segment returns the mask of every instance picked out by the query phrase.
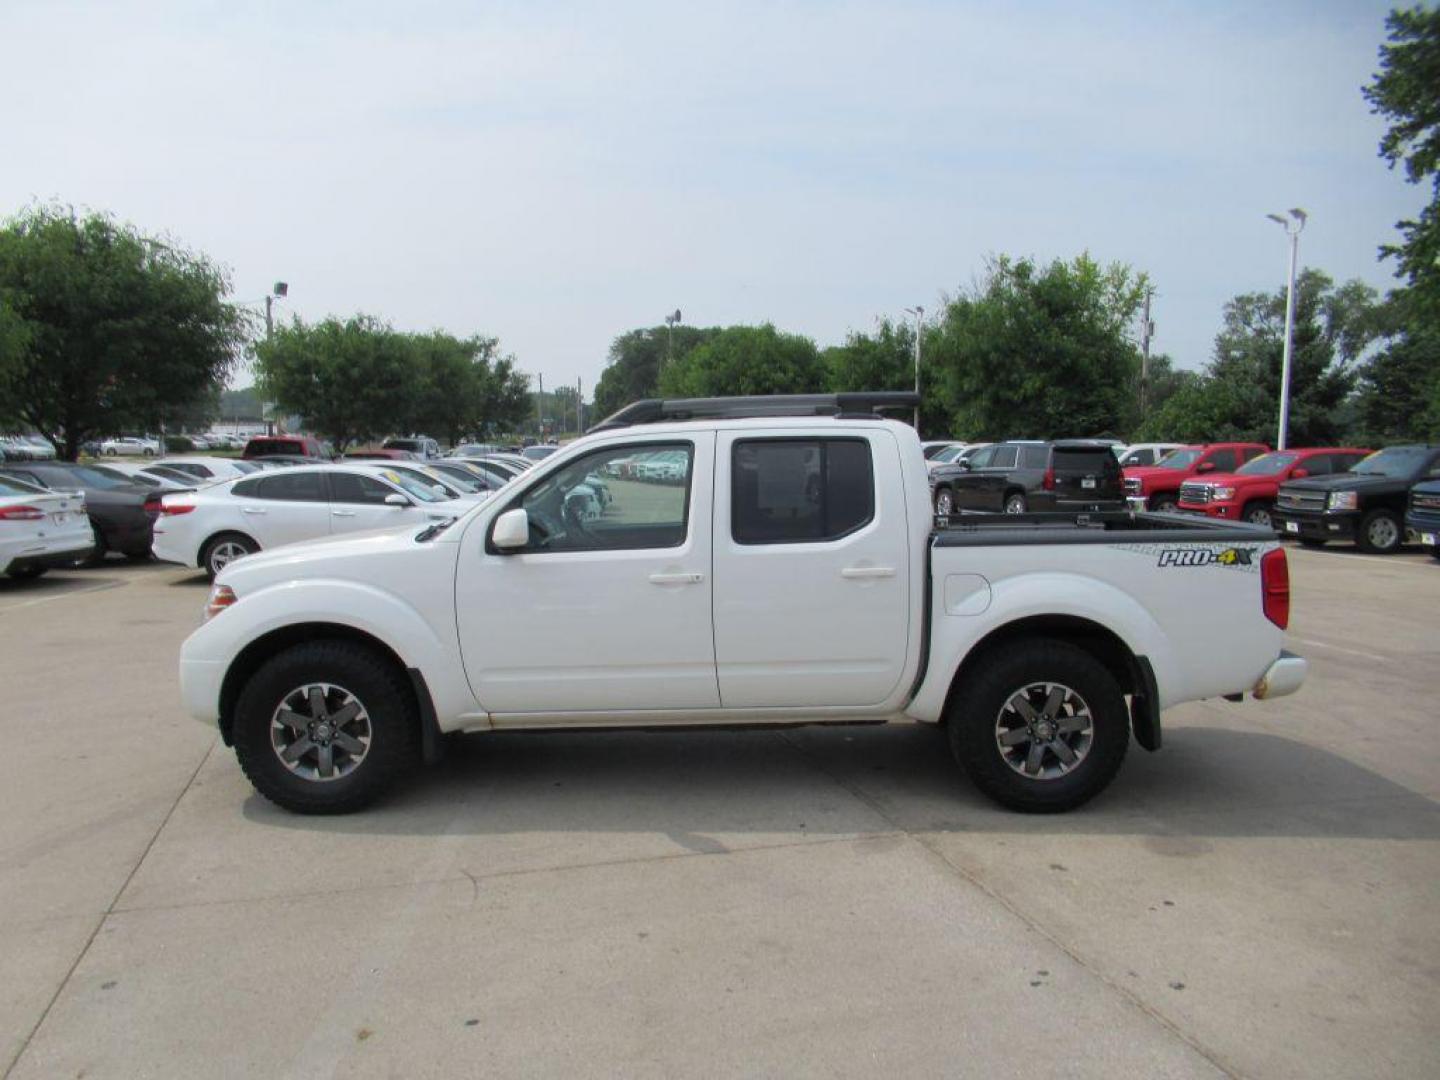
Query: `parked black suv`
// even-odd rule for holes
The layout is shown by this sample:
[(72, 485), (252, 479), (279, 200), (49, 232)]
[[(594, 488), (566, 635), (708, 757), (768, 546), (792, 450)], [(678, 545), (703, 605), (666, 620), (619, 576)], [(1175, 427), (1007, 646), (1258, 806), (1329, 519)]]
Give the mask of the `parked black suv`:
[(1280, 534), (1296, 537), (1306, 546), (1319, 546), (1330, 540), (1354, 541), (1363, 552), (1390, 553), (1400, 549), (1404, 539), (1404, 517), (1408, 489), (1419, 481), (1440, 477), (1440, 445), (1404, 445), (1388, 447), (1359, 461), (1349, 472), (1288, 482), (1281, 486), (1271, 518)]
[(1440, 480), (1430, 480), (1411, 487), (1405, 521), (1407, 528), (1414, 531), (1427, 552), (1436, 559), (1440, 559)]
[(967, 459), (934, 467), (930, 477), (936, 514), (969, 511), (1012, 513), (1115, 510), (1124, 508), (1123, 478), (1119, 463), (1108, 444), (1086, 440), (1069, 440), (1052, 442), (1012, 441), (989, 445)]

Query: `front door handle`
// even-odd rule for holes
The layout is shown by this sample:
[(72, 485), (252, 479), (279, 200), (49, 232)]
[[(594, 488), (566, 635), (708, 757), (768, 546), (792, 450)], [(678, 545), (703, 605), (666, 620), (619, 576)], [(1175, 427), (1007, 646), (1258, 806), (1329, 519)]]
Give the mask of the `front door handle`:
[(340, 517), (356, 517), (356, 511), (342, 510), (333, 510), (332, 512), (333, 516)]
[(703, 582), (705, 575), (700, 572), (659, 572), (648, 575), (651, 583), (662, 585), (677, 584), (697, 584)]
[(841, 577), (853, 579), (866, 579), (895, 577), (895, 571), (894, 567), (872, 566), (868, 567), (860, 566), (848, 567), (841, 570)]
[(266, 509), (247, 507), (242, 508), (243, 513), (254, 515), (262, 515), (267, 513)]

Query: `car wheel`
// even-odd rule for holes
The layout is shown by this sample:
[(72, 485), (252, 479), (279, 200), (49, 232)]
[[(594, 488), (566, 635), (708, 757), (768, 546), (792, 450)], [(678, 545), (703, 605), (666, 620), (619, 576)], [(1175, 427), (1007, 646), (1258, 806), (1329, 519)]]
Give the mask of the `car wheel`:
[(236, 703), (232, 735), (239, 763), (259, 794), (292, 812), (314, 814), (347, 813), (363, 808), (380, 795), (399, 774), (419, 761), (418, 718), (413, 696), (396, 666), (373, 650), (355, 642), (321, 640), (296, 645), (267, 660), (245, 684)]
[(948, 488), (941, 488), (936, 491), (934, 498), (934, 509), (936, 514), (942, 516), (948, 516), (954, 513), (954, 497), (952, 491)]
[(1154, 512), (1171, 512), (1175, 511), (1177, 504), (1176, 497), (1172, 494), (1162, 494), (1153, 497), (1149, 502), (1148, 509)]
[(94, 546), (90, 554), (79, 559), (75, 565), (85, 567), (96, 567), (101, 565), (105, 562), (109, 547), (103, 532), (96, 526), (92, 524), (92, 530), (94, 541)]
[(33, 580), (42, 576), (46, 573), (48, 568), (35, 566), (29, 566), (16, 569), (12, 569), (7, 572), (7, 576), (14, 580), (20, 581)]
[(1034, 639), (1005, 645), (989, 654), (983, 663), (970, 666), (946, 713), (952, 753), (979, 789), (1002, 805), (1022, 812), (1057, 812), (1072, 809), (1094, 797), (1114, 779), (1129, 745), (1129, 720), (1122, 691), (1106, 667), (1084, 650), (1065, 641)]
[(1245, 505), (1242, 511), (1241, 518), (1247, 523), (1274, 529), (1274, 525), (1271, 516), (1269, 504), (1257, 501)]
[(231, 562), (260, 550), (258, 544), (248, 537), (237, 533), (222, 533), (207, 542), (200, 561), (208, 576), (212, 580)]
[(1024, 514), (1027, 510), (1027, 502), (1024, 493), (1013, 493), (1006, 497), (1004, 505), (1004, 512), (1007, 514)]
[(1362, 552), (1378, 554), (1390, 554), (1399, 549), (1403, 542), (1404, 534), (1399, 518), (1393, 511), (1380, 509), (1369, 512), (1362, 520), (1357, 535), (1357, 543)]
[(103, 453), (108, 456), (118, 456), (118, 451), (113, 448), (108, 450), (104, 450)]

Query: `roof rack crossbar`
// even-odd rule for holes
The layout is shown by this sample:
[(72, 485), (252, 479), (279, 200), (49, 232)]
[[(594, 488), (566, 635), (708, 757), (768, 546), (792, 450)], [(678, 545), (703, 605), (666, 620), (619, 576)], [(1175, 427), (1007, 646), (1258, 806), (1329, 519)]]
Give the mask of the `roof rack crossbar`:
[(873, 416), (883, 409), (915, 409), (920, 403), (919, 395), (911, 391), (876, 391), (831, 393), (674, 399), (644, 399), (631, 403), (587, 430), (591, 433), (636, 425), (700, 419), (732, 419), (801, 416), (835, 416), (840, 417)]

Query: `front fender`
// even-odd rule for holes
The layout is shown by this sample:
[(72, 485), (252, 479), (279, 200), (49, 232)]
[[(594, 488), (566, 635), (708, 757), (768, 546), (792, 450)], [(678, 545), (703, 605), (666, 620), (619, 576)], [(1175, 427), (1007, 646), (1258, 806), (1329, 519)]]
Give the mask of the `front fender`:
[(1166, 687), (1173, 685), (1177, 659), (1168, 636), (1148, 611), (1130, 595), (1103, 580), (1085, 575), (1056, 572), (1038, 572), (1018, 575), (989, 585), (990, 603), (976, 614), (949, 615), (944, 607), (944, 574), (936, 574), (932, 602), (933, 618), (930, 668), (918, 693), (906, 711), (920, 721), (938, 722), (957, 671), (976, 645), (993, 632), (1015, 622), (1036, 616), (1068, 616), (1093, 622), (1115, 634), (1135, 656), (1147, 656), (1155, 675), (1162, 709), (1172, 702), (1166, 696)]
[(214, 722), (220, 714), (219, 693), (226, 672), (245, 647), (271, 632), (300, 624), (325, 623), (341, 625), (365, 633), (389, 647), (406, 667), (420, 670), (429, 689), (440, 725), (479, 708), (464, 676), (453, 624), (436, 629), (418, 610), (397, 595), (372, 584), (342, 579), (310, 578), (277, 583), (247, 594), (196, 630), (181, 647), (181, 687), (189, 711), (199, 719)]

